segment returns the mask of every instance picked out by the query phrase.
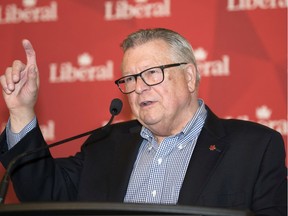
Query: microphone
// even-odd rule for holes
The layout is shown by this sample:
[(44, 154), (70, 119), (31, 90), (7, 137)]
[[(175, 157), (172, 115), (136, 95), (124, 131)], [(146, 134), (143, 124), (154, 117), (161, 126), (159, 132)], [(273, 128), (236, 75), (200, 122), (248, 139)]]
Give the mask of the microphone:
[[(80, 138), (91, 134), (97, 130), (99, 128), (92, 130), (72, 137), (64, 139), (46, 146), (35, 149), (30, 151), (24, 152), (18, 155), (10, 161), (7, 167), (3, 177), (0, 183), (0, 204), (3, 204), (6, 196), (9, 183), (9, 179), (10, 175), (13, 170), (14, 166), (19, 160), (23, 158), (41, 151), (45, 149), (47, 149), (66, 143), (70, 141), (75, 140)], [(110, 119), (107, 124), (106, 124), (100, 129), (105, 130), (110, 126), (115, 116), (119, 114), (121, 112), (123, 104), (121, 100), (117, 98), (115, 98), (111, 101), (110, 108), (110, 112), (111, 116)]]

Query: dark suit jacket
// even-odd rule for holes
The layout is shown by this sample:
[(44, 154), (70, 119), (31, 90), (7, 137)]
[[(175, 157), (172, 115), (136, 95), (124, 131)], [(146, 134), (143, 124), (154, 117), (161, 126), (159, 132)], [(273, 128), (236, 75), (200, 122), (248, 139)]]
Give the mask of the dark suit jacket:
[[(275, 215), (286, 215), (286, 183), (285, 151), (282, 136), (270, 128), (254, 123), (237, 120), (229, 120), (219, 119), (208, 109), (208, 115), (206, 121), (196, 144), (179, 196), (178, 204), (189, 205), (250, 209), (258, 214)], [(67, 159), (53, 159), (47, 149), (26, 157), (17, 164), (12, 175), (12, 179), (15, 191), (21, 201), (48, 201), (52, 200), (73, 201), (123, 202), (137, 153), (142, 140), (139, 134), (141, 126), (137, 120), (112, 125), (107, 129), (100, 129), (90, 136), (76, 155)], [(11, 150), (7, 151), (5, 131), (0, 138), (1, 146), (1, 161), (5, 167), (17, 155), (22, 152), (46, 145), (38, 126), (29, 133)]]

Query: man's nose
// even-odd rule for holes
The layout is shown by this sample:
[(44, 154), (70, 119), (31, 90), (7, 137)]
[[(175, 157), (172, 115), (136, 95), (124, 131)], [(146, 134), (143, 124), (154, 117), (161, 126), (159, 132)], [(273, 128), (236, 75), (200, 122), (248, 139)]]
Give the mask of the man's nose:
[(144, 81), (141, 76), (139, 76), (136, 78), (135, 91), (137, 93), (141, 93), (146, 90), (150, 89), (150, 85), (149, 87)]

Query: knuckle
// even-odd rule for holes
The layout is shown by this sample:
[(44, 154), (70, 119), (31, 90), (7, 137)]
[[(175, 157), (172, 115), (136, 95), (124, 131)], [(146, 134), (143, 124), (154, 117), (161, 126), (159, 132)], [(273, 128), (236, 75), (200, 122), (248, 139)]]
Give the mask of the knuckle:
[(5, 90), (6, 92), (7, 87), (6, 80), (4, 76), (2, 76), (4, 75), (0, 76), (0, 83), (4, 91)]
[(13, 69), (15, 67), (19, 67), (21, 65), (21, 61), (19, 60), (14, 60), (12, 64)]
[(7, 76), (11, 74), (12, 70), (11, 66), (10, 68), (9, 66), (7, 69), (6, 67), (5, 75)]
[(14, 60), (12, 66), (13, 70), (22, 70), (20, 69), (24, 67), (24, 64), (19, 60)]

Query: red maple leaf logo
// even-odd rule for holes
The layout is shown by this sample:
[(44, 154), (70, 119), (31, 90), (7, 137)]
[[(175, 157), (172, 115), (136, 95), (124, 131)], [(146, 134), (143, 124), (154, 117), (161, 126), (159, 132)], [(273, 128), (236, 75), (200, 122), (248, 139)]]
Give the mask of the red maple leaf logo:
[(214, 145), (210, 145), (209, 150), (212, 151), (216, 150), (216, 146)]

